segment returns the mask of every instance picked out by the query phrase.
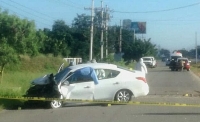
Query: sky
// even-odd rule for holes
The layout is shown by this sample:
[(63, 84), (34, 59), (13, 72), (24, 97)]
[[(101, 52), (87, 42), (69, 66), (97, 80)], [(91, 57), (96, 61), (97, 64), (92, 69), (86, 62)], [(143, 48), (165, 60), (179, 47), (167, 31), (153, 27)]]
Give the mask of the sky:
[[(101, 8), (101, 1), (103, 2), (103, 7), (108, 6), (110, 15), (111, 15), (111, 20), (109, 21), (109, 25), (120, 25), (120, 20), (129, 19), (133, 22), (146, 22), (146, 34), (136, 34), (137, 38), (151, 39), (151, 42), (159, 48), (167, 49), (171, 51), (175, 50), (184, 49), (188, 50), (195, 49), (196, 44), (200, 46), (200, 0), (99, 0), (94, 0), (94, 8)], [(8, 10), (10, 14), (16, 15), (23, 19), (33, 20), (35, 22), (37, 29), (47, 28), (51, 29), (53, 24), (56, 20), (64, 20), (67, 25), (71, 25), (74, 18), (77, 17), (77, 14), (82, 14), (91, 15), (91, 10), (85, 8), (91, 8), (92, 0), (0, 0), (0, 8), (3, 10)]]

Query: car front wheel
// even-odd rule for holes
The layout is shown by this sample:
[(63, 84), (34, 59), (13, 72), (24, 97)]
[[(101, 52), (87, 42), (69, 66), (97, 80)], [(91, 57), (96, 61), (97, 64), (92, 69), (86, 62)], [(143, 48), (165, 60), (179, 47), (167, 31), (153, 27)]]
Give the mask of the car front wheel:
[[(63, 103), (62, 101), (58, 100), (52, 100), (50, 103), (51, 108), (53, 108), (53, 109), (62, 107)], [(61, 94), (60, 99), (63, 99), (63, 96)]]
[(117, 92), (115, 96), (115, 101), (118, 101), (127, 102), (131, 100), (132, 94), (129, 90), (121, 90)]

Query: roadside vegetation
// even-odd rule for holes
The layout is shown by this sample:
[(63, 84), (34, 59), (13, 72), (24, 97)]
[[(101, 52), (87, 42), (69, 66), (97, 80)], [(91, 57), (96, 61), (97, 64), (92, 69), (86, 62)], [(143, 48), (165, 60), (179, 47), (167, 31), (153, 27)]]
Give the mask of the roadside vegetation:
[(200, 63), (195, 64), (197, 63), (192, 63), (191, 66), (191, 71), (196, 75), (199, 77), (200, 77)]
[[(12, 64), (7, 66), (4, 71), (3, 76), (2, 78), (1, 76), (0, 92), (0, 96), (21, 96), (25, 94), (27, 89), (30, 87), (30, 82), (34, 79), (42, 76), (49, 73), (56, 73), (60, 65), (64, 62), (62, 57), (54, 57), (51, 55), (46, 56), (42, 55), (39, 55), (39, 56), (32, 58), (31, 58), (28, 56), (21, 56), (21, 63), (17, 64)], [(24, 101), (12, 100), (6, 100), (0, 99), (0, 108), (7, 108), (9, 109), (16, 108), (17, 105), (22, 105)]]

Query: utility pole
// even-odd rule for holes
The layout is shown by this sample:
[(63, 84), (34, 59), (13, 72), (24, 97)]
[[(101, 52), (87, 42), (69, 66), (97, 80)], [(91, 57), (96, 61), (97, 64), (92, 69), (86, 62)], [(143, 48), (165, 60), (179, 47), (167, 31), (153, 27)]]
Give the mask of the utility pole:
[(92, 0), (92, 3), (91, 8), (84, 8), (87, 9), (91, 9), (91, 23), (90, 36), (90, 50), (89, 55), (90, 57), (89, 58), (90, 62), (93, 58), (93, 26), (94, 12), (94, 0)]
[(107, 39), (108, 33), (108, 26), (107, 28), (108, 15), (107, 10), (108, 12), (107, 4), (106, 7), (106, 15), (105, 26), (106, 36), (105, 40), (106, 44), (106, 59), (108, 55), (108, 37)]
[(195, 41), (196, 53), (196, 65), (197, 63), (198, 57), (197, 44), (197, 31), (195, 34)]
[(121, 19), (120, 22), (120, 34), (119, 45), (119, 49), (120, 55), (122, 51), (121, 47), (122, 43), (122, 32)]
[(101, 43), (100, 41), (101, 47), (101, 60), (103, 60), (103, 51), (104, 53), (103, 48), (104, 44), (103, 39), (103, 32), (104, 28), (103, 17), (104, 19), (103, 14), (103, 2), (101, 0)]

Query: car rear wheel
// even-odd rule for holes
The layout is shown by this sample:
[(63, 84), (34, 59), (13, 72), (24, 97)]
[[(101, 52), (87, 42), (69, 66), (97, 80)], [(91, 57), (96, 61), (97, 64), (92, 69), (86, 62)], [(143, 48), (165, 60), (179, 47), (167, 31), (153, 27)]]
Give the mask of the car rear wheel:
[[(62, 101), (58, 100), (52, 100), (50, 103), (51, 108), (53, 108), (53, 109), (62, 107), (63, 103)], [(61, 94), (60, 99), (63, 99), (63, 96)]]
[(124, 90), (126, 89), (122, 90), (121, 90), (116, 93), (115, 97), (115, 101), (118, 101), (127, 102), (131, 100), (132, 94), (129, 90)]

